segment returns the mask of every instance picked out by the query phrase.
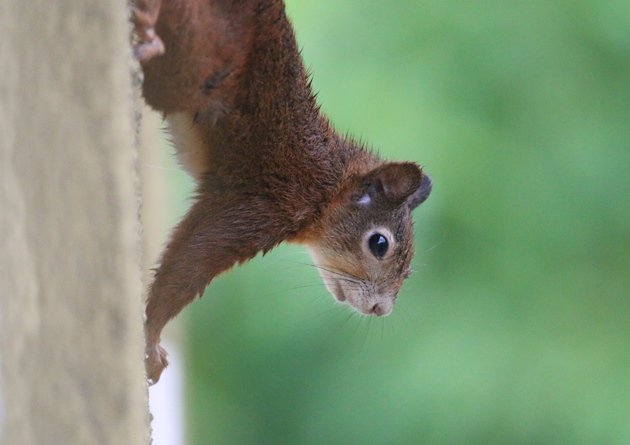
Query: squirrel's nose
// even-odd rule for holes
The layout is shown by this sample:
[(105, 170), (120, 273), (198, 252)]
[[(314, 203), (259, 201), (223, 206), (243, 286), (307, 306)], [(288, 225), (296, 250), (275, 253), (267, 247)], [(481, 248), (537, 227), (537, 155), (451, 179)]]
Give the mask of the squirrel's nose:
[(378, 316), (382, 316), (385, 312), (385, 311), (381, 305), (377, 303), (372, 306), (369, 312), (374, 315)]

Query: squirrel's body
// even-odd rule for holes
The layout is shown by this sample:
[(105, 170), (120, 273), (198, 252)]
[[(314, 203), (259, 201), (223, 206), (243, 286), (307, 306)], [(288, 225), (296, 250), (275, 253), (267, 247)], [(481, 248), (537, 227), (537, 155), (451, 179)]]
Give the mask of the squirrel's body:
[[(307, 244), (320, 268), (326, 285), (339, 301), (346, 301), (364, 313), (383, 315), (390, 312), (399, 288), (408, 271), (412, 250), (410, 211), (428, 196), (430, 183), (414, 163), (387, 164), (351, 140), (339, 136), (318, 109), (282, 0), (161, 0), (137, 0), (134, 17), (140, 41), (135, 50), (144, 68), (143, 94), (148, 104), (165, 115), (181, 165), (198, 181), (197, 198), (184, 220), (180, 223), (166, 249), (149, 294), (147, 306), (147, 372), (155, 382), (166, 364), (164, 351), (159, 346), (159, 336), (164, 325), (201, 292), (214, 276), (286, 240)], [(365, 260), (364, 255), (376, 255), (372, 241), (377, 234), (381, 243), (378, 257)]]

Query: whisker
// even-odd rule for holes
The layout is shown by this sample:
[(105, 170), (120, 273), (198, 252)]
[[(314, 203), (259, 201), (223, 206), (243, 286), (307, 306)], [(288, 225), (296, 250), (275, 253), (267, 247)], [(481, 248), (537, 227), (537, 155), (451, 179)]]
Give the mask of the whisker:
[[(354, 318), (356, 314), (354, 311), (350, 311), (348, 315), (344, 317), (342, 322), (337, 321), (335, 328), (329, 330), (325, 338), (328, 340), (333, 336), (338, 334), (348, 322)], [(330, 312), (334, 311), (341, 314), (342, 313), (339, 309), (340, 305), (335, 305), (331, 310), (323, 312), (326, 314), (330, 314)]]
[(350, 319), (354, 318), (354, 317), (356, 313), (354, 311), (350, 311), (349, 315), (346, 317), (343, 323), (344, 324), (346, 324)]
[(325, 270), (329, 273), (336, 276), (338, 279), (342, 279), (348, 281), (357, 282), (357, 283), (362, 281), (349, 276), (343, 273), (330, 270), (323, 269), (321, 270)]
[(363, 281), (363, 279), (349, 272), (333, 270), (324, 266), (319, 265), (311, 263), (305, 263), (303, 264), (318, 269), (319, 269), (323, 270), (332, 274), (342, 276), (348, 279), (353, 279), (357, 281)]
[(410, 325), (409, 321), (407, 317), (407, 313), (402, 309), (404, 308), (397, 308), (396, 313), (396, 314), (400, 320), (401, 319), (406, 328), (408, 328)]
[(381, 341), (383, 341), (384, 335), (384, 327), (386, 322), (387, 324), (387, 320), (382, 320), (384, 321), (380, 323), (381, 327), (381, 338), (380, 336)]
[[(354, 330), (352, 335), (355, 336), (357, 333), (360, 327), (361, 326), (363, 325), (364, 327), (363, 321), (363, 317), (359, 317), (358, 320), (359, 320), (356, 325), (355, 330)], [(356, 313), (358, 314), (356, 315), (362, 315), (360, 314)]]
[(443, 242), (445, 241), (441, 241), (436, 244), (426, 249), (422, 250), (422, 253), (428, 253), (435, 249), (445, 243)]
[(321, 318), (325, 316), (327, 317), (332, 313), (337, 313), (339, 308), (338, 305), (330, 305), (332, 306), (327, 309), (321, 311), (315, 315), (315, 318)]

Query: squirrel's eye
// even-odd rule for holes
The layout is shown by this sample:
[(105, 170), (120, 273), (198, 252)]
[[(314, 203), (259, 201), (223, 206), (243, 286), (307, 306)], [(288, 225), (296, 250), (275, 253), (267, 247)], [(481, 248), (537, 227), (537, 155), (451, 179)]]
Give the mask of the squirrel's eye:
[(381, 259), (387, 252), (389, 245), (388, 241), (383, 235), (379, 233), (375, 233), (369, 238), (368, 243), (369, 248), (373, 255), (379, 259)]

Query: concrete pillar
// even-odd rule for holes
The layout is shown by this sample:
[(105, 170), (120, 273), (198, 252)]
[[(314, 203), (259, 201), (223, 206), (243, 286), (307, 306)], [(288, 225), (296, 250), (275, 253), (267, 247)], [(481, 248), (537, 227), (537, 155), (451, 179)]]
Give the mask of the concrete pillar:
[(1, 0), (0, 7), (0, 445), (65, 444), (145, 444), (149, 442), (146, 385), (143, 368), (142, 295), (134, 132), (133, 95), (131, 85), (126, 1), (122, 0)]

